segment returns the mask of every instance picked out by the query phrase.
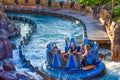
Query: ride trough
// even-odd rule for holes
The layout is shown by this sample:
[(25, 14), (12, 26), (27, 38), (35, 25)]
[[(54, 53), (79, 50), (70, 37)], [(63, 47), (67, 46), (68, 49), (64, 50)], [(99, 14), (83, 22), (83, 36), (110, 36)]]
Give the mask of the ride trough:
[[(46, 60), (43, 66), (43, 71), (47, 74), (51, 75), (53, 77), (63, 79), (89, 79), (98, 78), (102, 76), (106, 73), (106, 69), (104, 63), (99, 59), (98, 46), (97, 42), (92, 41), (90, 42), (86, 37), (84, 40), (84, 45), (90, 45), (91, 47), (90, 53), (92, 53), (92, 55), (88, 56), (83, 60), (84, 62), (84, 66), (79, 65), (78, 62), (79, 60), (80, 62), (80, 58), (77, 59), (77, 61), (74, 57), (74, 54), (70, 54), (68, 55), (68, 59), (65, 65), (62, 65), (62, 64), (59, 58), (59, 54), (58, 53), (54, 53), (54, 55), (51, 54), (53, 50), (53, 46), (57, 46), (56, 43), (50, 43), (47, 45), (46, 56)], [(68, 53), (69, 48), (70, 50), (71, 44), (72, 43), (74, 43), (77, 48), (78, 53), (80, 49), (80, 46), (77, 46), (76, 42), (74, 38), (71, 38), (69, 42), (69, 45), (67, 40), (65, 40), (65, 50), (64, 54)]]

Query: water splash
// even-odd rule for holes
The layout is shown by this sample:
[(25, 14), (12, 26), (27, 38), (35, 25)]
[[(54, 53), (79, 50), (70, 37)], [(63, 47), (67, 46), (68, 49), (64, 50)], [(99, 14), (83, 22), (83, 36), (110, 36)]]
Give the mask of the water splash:
[(21, 60), (18, 53), (19, 53), (19, 50), (18, 49), (14, 49), (13, 52), (13, 56), (12, 61), (15, 66), (16, 70), (16, 73), (22, 74), (27, 76), (31, 79), (39, 80), (43, 80), (43, 78), (35, 72), (32, 72), (28, 69), (27, 68), (23, 68), (23, 63), (22, 65)]
[[(32, 36), (30, 41), (28, 45), (24, 47), (24, 53), (27, 57), (27, 59), (31, 60), (32, 64), (36, 66), (39, 66), (43, 64), (40, 62), (45, 60), (45, 55), (46, 45), (44, 45), (50, 41), (56, 41), (58, 46), (59, 46), (62, 51), (64, 50), (64, 40), (69, 37), (73, 36), (78, 37), (78, 36), (82, 37), (81, 34), (82, 36), (82, 31), (79, 26), (80, 25), (77, 25), (72, 22), (68, 21), (64, 19), (57, 18), (49, 16), (36, 15), (32, 15), (24, 14), (24, 16), (28, 17), (32, 17), (33, 20), (37, 23), (38, 27), (37, 32)], [(120, 63), (116, 62), (106, 61), (104, 61), (105, 65), (106, 65), (107, 71), (106, 75), (98, 79), (99, 80), (120, 80)], [(107, 52), (105, 49), (100, 51), (103, 53), (108, 54), (108, 50)], [(67, 80), (67, 73), (66, 76), (63, 80)], [(17, 15), (22, 15), (23, 17), (23, 14), (14, 14)], [(20, 23), (23, 24), (25, 23)], [(18, 63), (17, 61), (16, 64)], [(21, 65), (16, 65), (19, 66)], [(26, 32), (25, 30), (24, 32)], [(60, 73), (59, 74), (60, 76)]]

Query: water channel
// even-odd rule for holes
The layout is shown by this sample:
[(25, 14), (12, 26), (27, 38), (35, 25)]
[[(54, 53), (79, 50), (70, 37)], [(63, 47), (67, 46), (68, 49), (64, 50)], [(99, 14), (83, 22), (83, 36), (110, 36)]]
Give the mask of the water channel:
[[(36, 15), (32, 14), (18, 14), (8, 13), (8, 15), (13, 15), (26, 17), (30, 18), (36, 22), (37, 26), (37, 31), (32, 35), (28, 44), (24, 47), (23, 51), (27, 59), (30, 60), (32, 65), (39, 67), (44, 63), (46, 56), (45, 57), (46, 48), (46, 44), (51, 41), (54, 42), (56, 42), (58, 47), (61, 51), (64, 51), (65, 41), (66, 38), (74, 37), (77, 38), (77, 42), (79, 45), (82, 41), (83, 34), (83, 30), (82, 25), (74, 23), (74, 22), (67, 20), (63, 18), (59, 18), (51, 16)], [(98, 79), (101, 80), (120, 80), (120, 63), (116, 62), (113, 62), (109, 60), (105, 60), (107, 61), (102, 61), (105, 63), (107, 70), (107, 71), (106, 75), (101, 78)], [(24, 22), (16, 21), (14, 21), (15, 24), (21, 28), (21, 36), (23, 36), (31, 29), (29, 24), (25, 24)], [(18, 38), (13, 38), (12, 41), (16, 44), (20, 44), (18, 43), (21, 38), (22, 37), (16, 37)], [(105, 49), (99, 49), (104, 53), (110, 53), (110, 51)]]

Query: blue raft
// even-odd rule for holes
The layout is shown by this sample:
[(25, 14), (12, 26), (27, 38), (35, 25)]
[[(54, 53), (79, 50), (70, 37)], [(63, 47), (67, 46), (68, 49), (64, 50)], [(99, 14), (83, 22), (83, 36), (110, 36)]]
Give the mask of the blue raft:
[[(67, 62), (65, 66), (63, 67), (59, 59), (58, 54), (59, 53), (54, 53), (54, 57), (51, 56), (53, 55), (49, 53), (52, 51), (52, 47), (50, 47), (55, 45), (56, 47), (56, 44), (55, 43), (49, 44), (47, 45), (46, 56), (46, 61), (48, 62), (43, 65), (43, 70), (46, 74), (50, 74), (52, 77), (59, 78), (64, 79), (62, 78), (71, 79), (90, 79), (97, 78), (104, 75), (106, 71), (104, 63), (103, 63), (99, 60), (98, 47), (97, 43), (95, 42), (90, 42), (86, 39), (88, 38), (85, 38), (84, 43), (86, 45), (90, 44), (92, 45), (92, 49), (91, 50), (92, 56), (86, 58), (84, 62), (85, 62), (85, 66), (93, 65), (96, 66), (90, 69), (86, 70), (85, 70), (79, 66), (78, 65), (76, 60), (74, 60), (74, 55), (72, 54), (70, 54)], [(66, 39), (65, 43), (66, 43), (65, 49), (65, 53), (67, 53), (69, 49), (72, 42), (74, 42), (77, 48), (78, 52), (80, 47), (77, 46), (74, 38), (71, 38), (70, 41), (70, 45), (68, 43)]]

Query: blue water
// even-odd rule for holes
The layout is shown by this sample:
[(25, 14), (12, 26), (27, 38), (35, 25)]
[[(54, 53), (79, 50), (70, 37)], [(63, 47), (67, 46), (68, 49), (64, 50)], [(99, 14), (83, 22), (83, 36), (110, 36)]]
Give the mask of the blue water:
[[(64, 41), (66, 38), (75, 37), (78, 39), (78, 44), (82, 42), (82, 36), (83, 38), (82, 33), (83, 33), (82, 31), (82, 27), (80, 25), (76, 24), (73, 22), (67, 20), (63, 18), (58, 18), (50, 16), (37, 15), (29, 14), (15, 14), (13, 15), (17, 15), (31, 18), (32, 19), (36, 22), (38, 27), (37, 26), (37, 31), (32, 35), (30, 40), (28, 44), (24, 47), (23, 51), (25, 55), (31, 62), (34, 66), (38, 66), (39, 67), (44, 63), (45, 59), (46, 44), (51, 41), (56, 42), (58, 46), (60, 49), (60, 50), (64, 51), (64, 45), (65, 47)], [(107, 72), (106, 75), (101, 78), (98, 79), (102, 80), (120, 80), (120, 63), (117, 62), (105, 61), (104, 62), (107, 68)], [(15, 24), (20, 24), (19, 26), (21, 29), (21, 34), (24, 34), (22, 35), (20, 36), (25, 36), (23, 35), (31, 28), (29, 27), (24, 26), (20, 26), (25, 24), (20, 22), (15, 22)], [(18, 40), (20, 39), (16, 39), (16, 43)]]
[[(75, 23), (70, 21), (63, 18), (59, 18), (50, 16), (37, 15), (19, 14), (13, 14), (19, 16), (23, 16), (31, 18), (35, 21), (38, 27), (37, 26), (37, 31), (32, 35), (29, 44), (25, 46), (24, 51), (25, 56), (26, 54), (27, 59), (30, 59), (32, 64), (36, 65), (34, 66), (39, 66), (40, 62), (45, 60), (46, 45), (50, 42), (53, 41), (51, 42), (56, 42), (60, 50), (64, 51), (65, 41), (66, 38), (75, 37), (80, 40), (79, 41), (78, 43), (83, 42), (81, 41), (83, 36), (81, 35), (83, 35), (82, 28), (79, 24), (75, 24)], [(27, 26), (23, 27), (25, 24), (20, 24), (22, 23), (15, 22), (15, 24), (20, 26), (21, 28), (21, 33), (23, 37), (24, 35), (24, 34), (28, 32), (29, 28)], [(15, 41), (18, 42), (18, 41), (19, 40)]]

